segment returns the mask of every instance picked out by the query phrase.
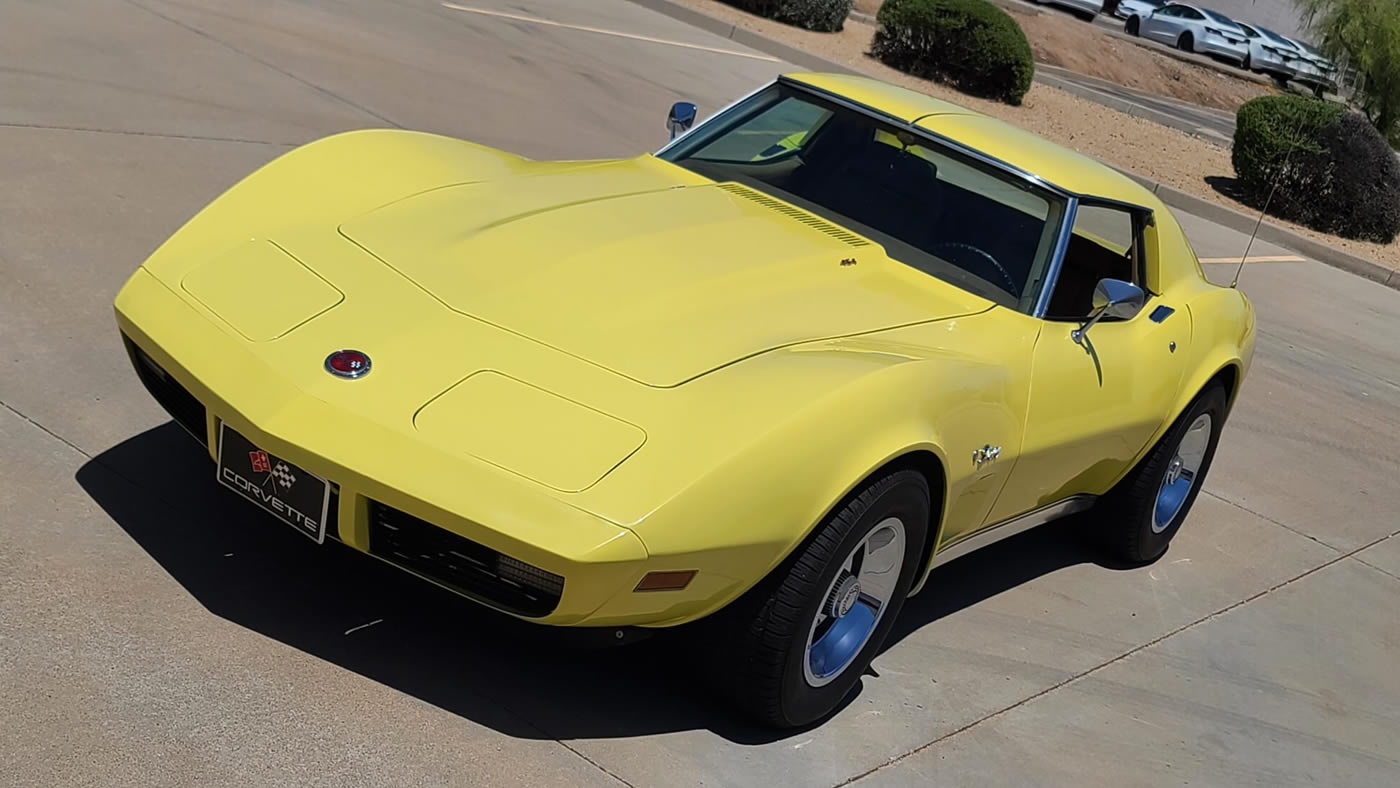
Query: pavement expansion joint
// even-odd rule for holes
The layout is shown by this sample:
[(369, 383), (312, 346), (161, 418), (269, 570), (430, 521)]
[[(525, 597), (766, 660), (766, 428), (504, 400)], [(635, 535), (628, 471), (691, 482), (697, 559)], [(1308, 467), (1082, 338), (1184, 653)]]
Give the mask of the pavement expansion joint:
[(1312, 568), (1239, 601), (1230, 604), (1135, 647), (1099, 664), (1084, 670), (1007, 706), (987, 714), (912, 750), (889, 759), (884, 763), (853, 776), (834, 787), (841, 788), (898, 763), (911, 756), (924, 751), (940, 743), (1065, 687), (1165, 641), (1180, 633), (1220, 617), (1345, 560), (1400, 534), (1398, 530), (1344, 553), (1339, 554)]
[(199, 28), (132, 0), (124, 0), (130, 5), (208, 40), (314, 90), (341, 103), (360, 111), (396, 128), (404, 128), (401, 124), (350, 99), (300, 76), (217, 37)]
[(58, 441), (89, 460), (93, 459), (92, 455), (72, 442), (0, 399), (0, 405), (19, 418)]
[(113, 129), (45, 124), (35, 124), (0, 121), (0, 128), (63, 131), (86, 133), (149, 137), (165, 139), (264, 145), (283, 147), (293, 147), (301, 143), (229, 137), (194, 135), (149, 131), (122, 129)]
[(1303, 537), (1335, 552), (1341, 553), (1342, 549), (1326, 542), (1314, 536), (1267, 515), (1250, 508), (1238, 502), (1207, 489), (1202, 488), (1201, 492), (1221, 502), (1239, 509), (1251, 515)]

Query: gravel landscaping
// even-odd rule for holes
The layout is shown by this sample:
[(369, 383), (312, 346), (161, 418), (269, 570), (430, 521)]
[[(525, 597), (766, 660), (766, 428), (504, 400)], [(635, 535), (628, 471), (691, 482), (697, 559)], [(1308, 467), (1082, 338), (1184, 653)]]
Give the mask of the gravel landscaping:
[[(1019, 107), (968, 96), (940, 84), (916, 78), (883, 65), (866, 54), (875, 28), (849, 19), (841, 33), (815, 33), (750, 15), (716, 0), (672, 0), (677, 3), (877, 78), (944, 99), (1014, 124), (1070, 148), (1177, 189), (1247, 213), (1258, 214), (1258, 210), (1222, 194), (1217, 185), (1227, 191), (1234, 175), (1229, 150), (1188, 134), (1131, 116), (1042, 84), (1034, 84)], [(1269, 221), (1347, 252), (1395, 269), (1400, 269), (1400, 244), (1380, 244), (1342, 239), (1270, 217)], [(1090, 32), (1095, 32), (1090, 25), (1070, 19)], [(701, 115), (716, 108), (701, 108)]]

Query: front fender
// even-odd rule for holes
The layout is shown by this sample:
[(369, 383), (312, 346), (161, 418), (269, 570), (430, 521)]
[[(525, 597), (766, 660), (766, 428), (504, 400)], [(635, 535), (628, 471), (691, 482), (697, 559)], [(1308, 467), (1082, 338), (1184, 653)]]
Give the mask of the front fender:
[[(712, 379), (702, 379), (683, 387), (710, 401), (724, 395), (702, 396), (705, 385), (756, 392), (775, 390), (762, 379), (772, 375), (787, 377), (789, 396), (764, 428), (733, 437), (724, 460), (687, 473), (687, 482), (659, 507), (628, 526), (641, 538), (653, 560), (672, 556), (677, 569), (692, 568), (725, 579), (705, 597), (674, 611), (676, 623), (706, 615), (733, 600), (772, 571), (811, 535), (826, 516), (874, 473), (902, 455), (922, 453), (940, 468), (941, 479), (932, 479), (933, 516), (922, 551), (931, 551), (940, 524), (957, 517), (979, 522), (999, 490), (1001, 477), (968, 461), (951, 462), (949, 455), (990, 437), (1001, 441), (1009, 455), (1018, 451), (1028, 385), (1022, 364), (990, 361), (980, 353), (921, 348), (914, 353), (891, 342), (892, 336), (922, 334), (932, 343), (966, 330), (980, 342), (996, 343), (1027, 359), (1034, 336), (1009, 336), (1021, 327), (1001, 331), (989, 313), (959, 320), (967, 327), (949, 327), (946, 322), (888, 332), (878, 342), (868, 337), (797, 347), (749, 360)], [(639, 483), (646, 459), (639, 452), (599, 486)], [(791, 399), (797, 366), (811, 374), (800, 402)]]
[[(1168, 416), (1141, 452), (1144, 456), (1167, 432), (1207, 385), (1223, 376), (1227, 383), (1227, 416), (1234, 403), (1252, 361), (1256, 336), (1256, 318), (1254, 308), (1246, 296), (1237, 289), (1206, 285), (1186, 303), (1192, 326), (1186, 370), (1178, 393)], [(1139, 456), (1128, 468), (1135, 467)]]
[(251, 237), (273, 237), (286, 228), (316, 225), (333, 235), (340, 221), (407, 196), (449, 184), (494, 179), (524, 170), (534, 163), (518, 156), (460, 140), (432, 134), (395, 130), (369, 130), (341, 133), (300, 146), (255, 170), (200, 211), (150, 256), (143, 267), (166, 283), (178, 283), (185, 273), (205, 259)]

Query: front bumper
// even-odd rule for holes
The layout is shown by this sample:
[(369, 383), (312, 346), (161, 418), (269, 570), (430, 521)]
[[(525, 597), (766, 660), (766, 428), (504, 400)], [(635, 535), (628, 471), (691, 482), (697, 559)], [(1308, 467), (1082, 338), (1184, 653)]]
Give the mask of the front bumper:
[(590, 626), (667, 625), (684, 622), (729, 594), (734, 582), (704, 568), (684, 591), (634, 592), (647, 572), (698, 568), (675, 556), (655, 561), (635, 533), (571, 505), (538, 485), (482, 463), (446, 453), (414, 438), (412, 430), (401, 432), (311, 396), (293, 386), (247, 349), (244, 342), (220, 329), (143, 268), (124, 286), (116, 301), (117, 320), (143, 381), (166, 410), (217, 457), (219, 426), (224, 422), (257, 445), (331, 482), (335, 493), (327, 531), (348, 545), (503, 612), (544, 624)]

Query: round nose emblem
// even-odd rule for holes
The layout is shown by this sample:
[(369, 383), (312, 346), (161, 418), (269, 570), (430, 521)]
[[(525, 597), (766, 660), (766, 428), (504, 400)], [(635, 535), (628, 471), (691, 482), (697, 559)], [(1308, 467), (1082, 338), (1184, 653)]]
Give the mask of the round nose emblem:
[(325, 369), (332, 374), (344, 378), (359, 378), (370, 372), (371, 364), (370, 358), (363, 352), (348, 349), (335, 351), (327, 357), (324, 363)]

